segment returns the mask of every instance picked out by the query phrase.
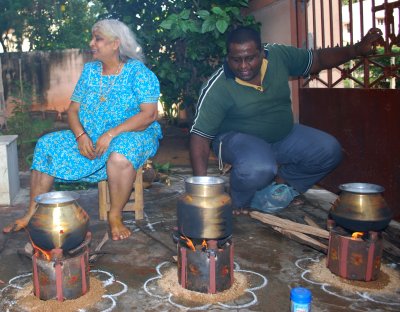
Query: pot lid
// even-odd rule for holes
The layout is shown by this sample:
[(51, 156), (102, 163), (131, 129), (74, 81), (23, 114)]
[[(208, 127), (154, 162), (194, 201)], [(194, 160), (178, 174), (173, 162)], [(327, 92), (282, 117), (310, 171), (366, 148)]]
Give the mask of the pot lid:
[(365, 194), (380, 193), (384, 192), (384, 188), (382, 186), (374, 184), (368, 183), (349, 183), (345, 184), (341, 184), (339, 187), (340, 190), (349, 192)]
[(225, 182), (222, 178), (210, 176), (194, 176), (189, 178), (188, 177), (185, 181), (185, 182), (190, 184), (209, 185), (213, 185), (224, 184)]
[(57, 191), (55, 192), (50, 192), (38, 195), (39, 196), (35, 197), (35, 201), (39, 204), (57, 204), (69, 202), (77, 200), (80, 197), (78, 193), (69, 191)]

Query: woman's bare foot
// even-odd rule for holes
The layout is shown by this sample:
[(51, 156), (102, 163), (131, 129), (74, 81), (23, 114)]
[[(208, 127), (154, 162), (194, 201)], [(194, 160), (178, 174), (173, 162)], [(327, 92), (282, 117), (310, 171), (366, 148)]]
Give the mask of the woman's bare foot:
[(26, 227), (28, 224), (32, 216), (27, 214), (21, 218), (17, 219), (12, 223), (3, 228), (3, 233), (8, 233), (18, 231)]
[(114, 215), (110, 213), (109, 212), (108, 220), (110, 227), (111, 232), (112, 240), (122, 240), (127, 238), (131, 235), (131, 231), (123, 224), (121, 215), (120, 214)]

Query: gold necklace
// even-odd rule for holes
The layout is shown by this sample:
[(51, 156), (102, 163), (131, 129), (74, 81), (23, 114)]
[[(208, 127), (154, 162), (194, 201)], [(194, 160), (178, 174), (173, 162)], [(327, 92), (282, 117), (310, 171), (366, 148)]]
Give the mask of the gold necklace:
[(104, 95), (103, 92), (103, 85), (102, 81), (103, 79), (103, 75), (101, 75), (100, 82), (100, 102), (105, 102), (107, 99), (108, 94), (109, 94), (113, 87), (118, 77), (118, 74), (120, 71), (123, 63), (121, 62), (120, 62), (114, 75), (113, 79), (109, 85), (108, 89), (105, 90)]

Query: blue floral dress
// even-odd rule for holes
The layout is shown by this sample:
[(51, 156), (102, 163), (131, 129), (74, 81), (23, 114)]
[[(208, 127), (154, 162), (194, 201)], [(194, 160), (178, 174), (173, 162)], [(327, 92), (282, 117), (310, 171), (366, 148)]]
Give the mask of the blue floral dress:
[[(118, 75), (102, 76), (102, 62), (96, 61), (85, 64), (83, 71), (70, 100), (80, 103), (79, 118), (82, 125), (94, 144), (102, 134), (125, 121), (134, 115), (140, 112), (140, 103), (155, 103), (145, 105), (156, 105), (160, 94), (158, 78), (142, 63), (135, 60), (129, 60)], [(112, 152), (124, 155), (132, 164), (135, 169), (144, 164), (147, 159), (155, 155), (159, 145), (159, 141), (162, 137), (161, 127), (158, 122), (153, 122), (144, 131), (124, 132), (113, 138), (106, 152), (98, 158), (91, 160), (79, 154), (78, 145), (72, 131), (66, 130), (51, 133), (41, 137), (35, 148), (34, 157), (31, 169), (43, 172), (54, 177), (59, 181), (75, 181), (96, 182), (107, 179), (106, 162)], [(101, 96), (105, 97), (105, 101), (100, 101)]]

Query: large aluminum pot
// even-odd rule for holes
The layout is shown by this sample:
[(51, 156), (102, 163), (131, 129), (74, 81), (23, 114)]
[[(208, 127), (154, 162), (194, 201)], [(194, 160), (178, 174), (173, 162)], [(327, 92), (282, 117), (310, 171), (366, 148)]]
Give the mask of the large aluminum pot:
[(79, 195), (74, 192), (61, 191), (59, 192), (52, 192), (41, 194), (35, 198), (37, 205), (36, 211), (30, 221), (27, 228), (31, 239), (35, 245), (45, 250), (51, 250), (55, 248), (60, 248), (66, 251), (73, 249), (83, 242), (88, 231), (89, 217), (85, 211), (77, 202)]
[(185, 188), (186, 192), (178, 201), (177, 207), (178, 225), (178, 231), (182, 234), (190, 238), (201, 239), (215, 239), (224, 238), (232, 234), (232, 212), (230, 196), (224, 192), (224, 187), (225, 183), (223, 179), (216, 177), (198, 176), (196, 177), (191, 177), (185, 180)]
[(388, 225), (392, 217), (392, 211), (387, 205), (382, 195), (384, 188), (379, 185), (367, 183), (348, 183), (338, 186), (341, 191), (338, 198), (333, 205), (331, 209), (330, 214), (337, 224), (352, 231), (381, 231)]

